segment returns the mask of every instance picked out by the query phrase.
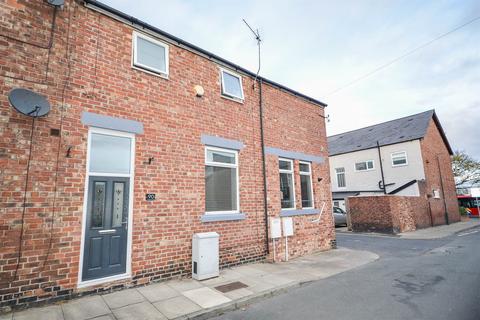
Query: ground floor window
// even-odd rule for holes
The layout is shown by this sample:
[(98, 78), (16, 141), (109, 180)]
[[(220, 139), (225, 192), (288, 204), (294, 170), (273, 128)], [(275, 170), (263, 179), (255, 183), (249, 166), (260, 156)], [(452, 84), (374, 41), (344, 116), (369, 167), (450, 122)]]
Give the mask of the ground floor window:
[(313, 208), (314, 204), (313, 203), (313, 194), (312, 181), (311, 164), (308, 162), (300, 162), (299, 165), (300, 178), (301, 190), (301, 194), (302, 208)]
[(226, 149), (207, 147), (205, 154), (205, 200), (206, 212), (212, 213), (219, 212), (239, 212), (238, 168), (238, 152)]
[(293, 161), (286, 159), (279, 159), (280, 186), (281, 196), (281, 209), (291, 209), (295, 208), (295, 192), (293, 174)]

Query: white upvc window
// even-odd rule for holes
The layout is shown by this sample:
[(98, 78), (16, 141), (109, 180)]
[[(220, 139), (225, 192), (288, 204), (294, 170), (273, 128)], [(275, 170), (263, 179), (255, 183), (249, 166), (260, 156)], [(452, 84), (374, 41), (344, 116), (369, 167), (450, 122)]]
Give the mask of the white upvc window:
[(338, 188), (346, 188), (346, 184), (345, 169), (344, 167), (340, 167), (335, 169), (336, 173), (337, 183)]
[(281, 203), (281, 209), (295, 209), (295, 188), (293, 172), (293, 160), (287, 159), (279, 159), (279, 169), (280, 181)]
[(235, 73), (225, 69), (221, 69), (221, 92), (223, 96), (237, 100), (243, 101), (244, 99), (242, 80), (241, 76)]
[(301, 200), (302, 208), (306, 209), (314, 207), (313, 192), (312, 176), (311, 167), (311, 163), (307, 162), (302, 162), (302, 160), (299, 164), (300, 181), (301, 187)]
[(400, 151), (402, 152), (397, 152), (391, 153), (392, 167), (403, 166), (409, 165), (408, 164), (407, 153), (404, 151)]
[(205, 147), (205, 209), (207, 214), (224, 213), (239, 213), (239, 199), (238, 156), (238, 152), (233, 150), (210, 147)]
[(355, 162), (355, 171), (367, 171), (374, 170), (374, 160), (368, 160), (366, 161)]
[(133, 41), (133, 54), (132, 63), (133, 67), (140, 68), (149, 72), (152, 72), (166, 77), (169, 73), (169, 46), (164, 43), (146, 35), (137, 32), (133, 32), (132, 43)]

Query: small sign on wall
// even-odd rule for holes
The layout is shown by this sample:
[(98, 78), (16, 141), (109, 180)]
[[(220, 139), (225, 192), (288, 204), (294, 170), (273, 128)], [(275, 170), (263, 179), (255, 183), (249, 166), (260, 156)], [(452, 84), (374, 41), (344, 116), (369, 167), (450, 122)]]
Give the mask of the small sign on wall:
[(156, 200), (156, 194), (152, 193), (147, 193), (145, 199), (147, 201), (151, 201)]

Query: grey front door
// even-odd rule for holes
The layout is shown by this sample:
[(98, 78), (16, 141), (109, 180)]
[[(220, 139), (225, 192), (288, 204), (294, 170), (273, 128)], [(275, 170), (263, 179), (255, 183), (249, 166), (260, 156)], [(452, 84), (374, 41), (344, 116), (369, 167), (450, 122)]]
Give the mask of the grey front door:
[(121, 274), (126, 272), (126, 265), (129, 201), (129, 178), (106, 177), (90, 176), (89, 179), (87, 213), (87, 217), (84, 247), (82, 281), (106, 277), (117, 274)]

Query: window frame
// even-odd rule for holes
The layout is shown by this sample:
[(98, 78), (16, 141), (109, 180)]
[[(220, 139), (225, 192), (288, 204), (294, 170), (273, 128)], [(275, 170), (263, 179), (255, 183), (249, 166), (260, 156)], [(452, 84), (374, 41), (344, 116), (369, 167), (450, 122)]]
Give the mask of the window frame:
[[(132, 68), (146, 72), (151, 74), (168, 78), (169, 74), (169, 45), (152, 37), (142, 33), (133, 30), (132, 39)], [(162, 47), (165, 49), (165, 71), (157, 69), (153, 67), (145, 65), (137, 61), (138, 56), (137, 51), (138, 47), (137, 42), (138, 36), (145, 40)]]
[[(390, 154), (391, 158), (391, 163), (392, 167), (397, 167), (408, 166), (408, 156), (406, 151), (396, 151), (398, 152), (393, 152)], [(394, 164), (394, 159), (396, 154), (397, 155), (400, 154), (404, 154), (405, 158), (405, 163), (401, 164)]]
[[(236, 173), (235, 175), (236, 179), (236, 210), (207, 211), (206, 204), (205, 207), (205, 214), (209, 215), (220, 214), (233, 214), (240, 213), (240, 205), (239, 182), (239, 167), (238, 150), (229, 149), (221, 148), (217, 147), (205, 146), (205, 158), (204, 167), (209, 166), (214, 166), (218, 167), (231, 168), (235, 169)], [(235, 155), (235, 164), (224, 163), (218, 162), (214, 162), (208, 161), (208, 151), (217, 151), (222, 152), (231, 153)], [(205, 186), (205, 200), (206, 198), (206, 184)]]
[[(371, 171), (375, 170), (375, 162), (372, 158), (372, 160), (368, 160), (356, 161), (354, 164), (354, 168), (355, 172), (362, 172)], [(357, 164), (359, 164), (360, 163), (365, 163), (366, 167), (366, 169), (364, 170), (357, 170)], [(368, 167), (368, 163), (371, 162), (372, 164), (372, 168), (369, 169)]]
[[(315, 208), (313, 186), (312, 167), (310, 162), (303, 161), (299, 161), (299, 175), (305, 175), (310, 177), (310, 194), (311, 198), (312, 206), (307, 207), (303, 207), (303, 200), (301, 197), (301, 208), (304, 209), (311, 209)], [(301, 171), (300, 166), (301, 164), (308, 165), (309, 169), (309, 172)], [(300, 182), (300, 190), (301, 188), (301, 180)]]
[[(235, 101), (239, 102), (243, 102), (244, 100), (243, 81), (241, 80), (243, 80), (241, 75), (229, 70), (224, 68), (220, 68), (221, 86), (221, 96), (229, 99), (233, 99)], [(236, 96), (225, 91), (224, 75), (222, 74), (227, 73), (232, 76), (238, 78), (240, 86), (241, 93), (241, 97)]]
[(282, 199), (280, 199), (280, 204), (281, 210), (296, 210), (296, 197), (294, 168), (294, 159), (280, 158), (278, 160), (278, 164), (279, 166), (280, 161), (283, 161), (290, 162), (291, 166), (291, 170), (281, 169), (278, 166), (279, 174), (279, 180), (280, 178), (280, 174), (282, 173), (291, 174), (292, 178), (293, 199), (293, 207), (289, 208), (283, 208), (281, 207), (281, 203)]
[[(345, 189), (347, 188), (346, 181), (346, 172), (345, 167), (339, 167), (334, 169), (335, 171), (335, 175), (337, 183), (337, 188), (340, 189)], [(339, 172), (337, 170), (340, 169), (344, 169), (342, 170), (344, 171), (339, 173), (344, 175), (344, 185), (343, 187), (339, 185), (339, 181), (338, 176)]]

